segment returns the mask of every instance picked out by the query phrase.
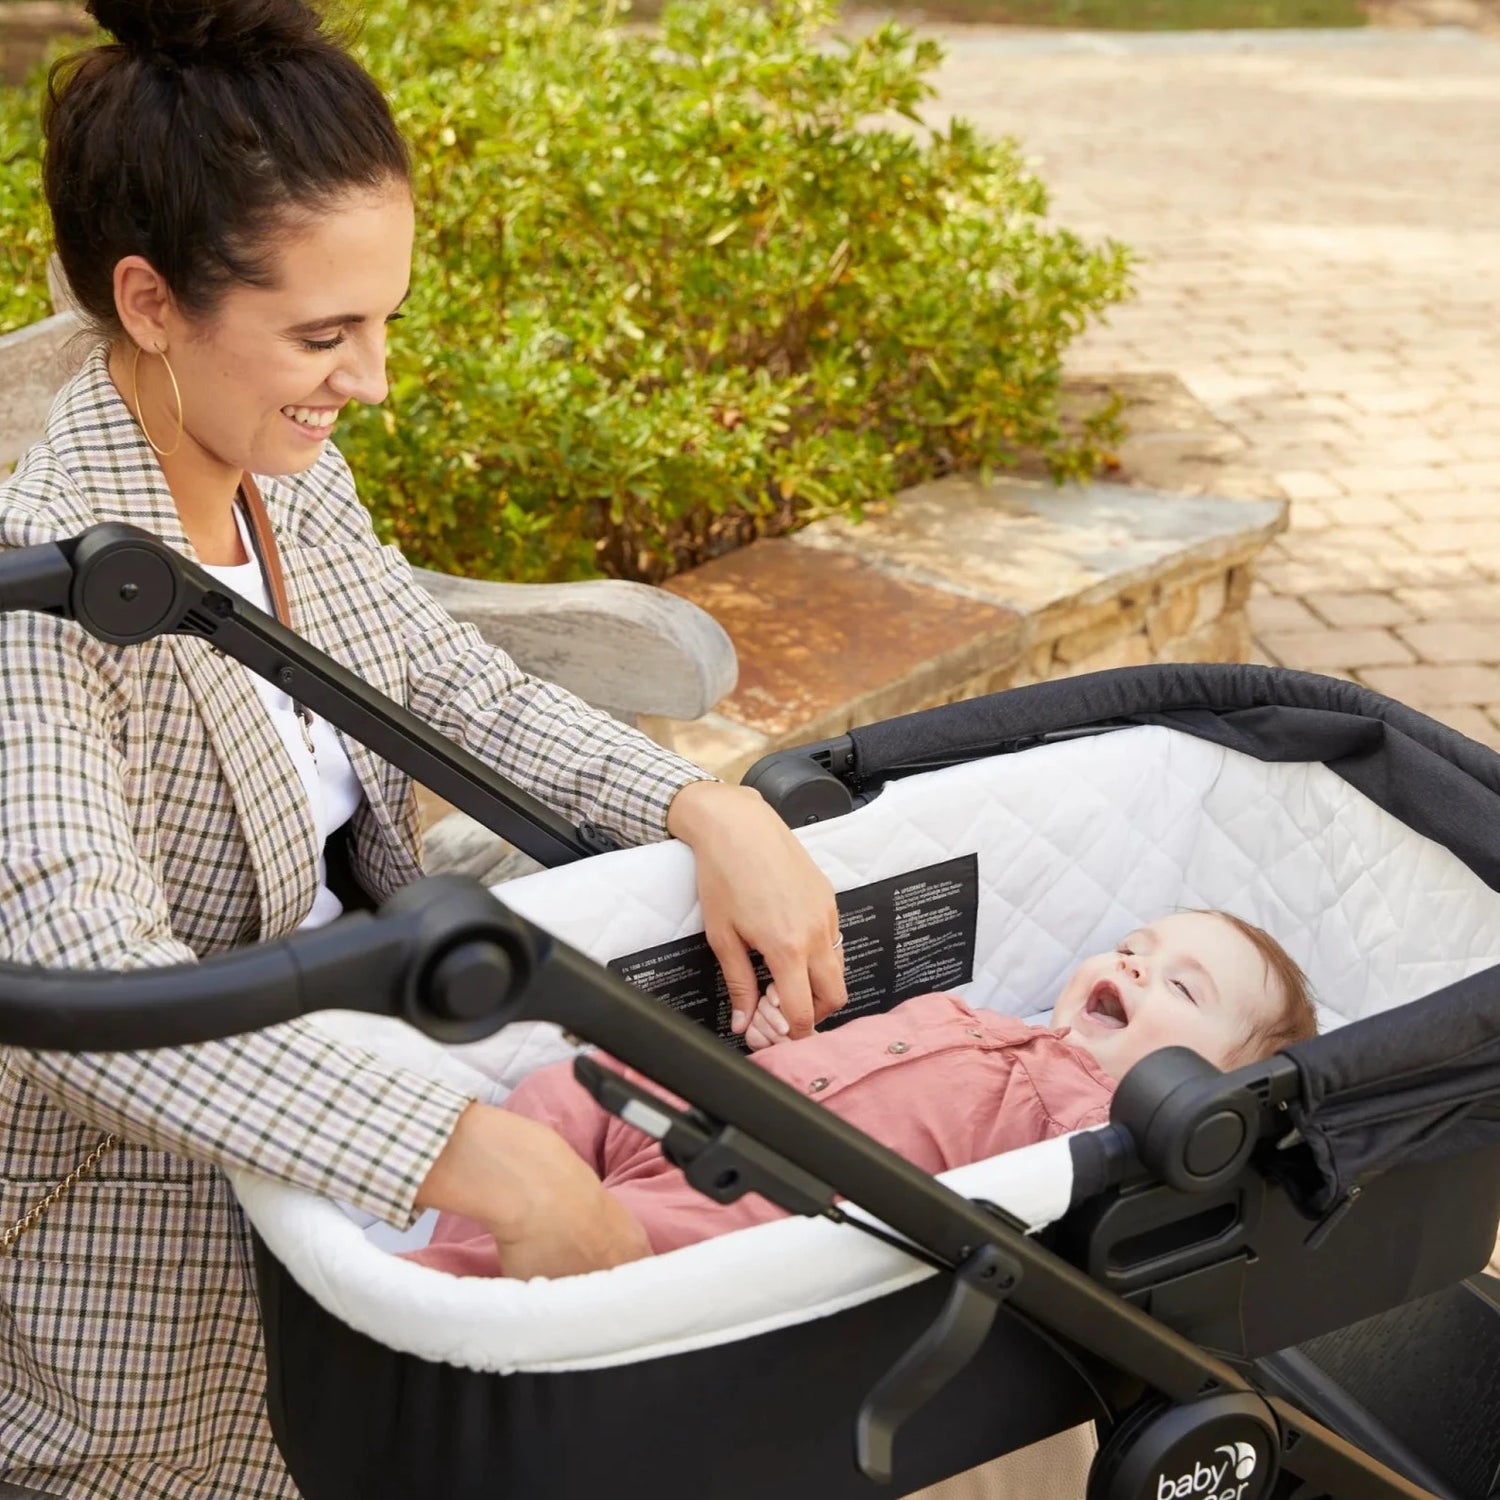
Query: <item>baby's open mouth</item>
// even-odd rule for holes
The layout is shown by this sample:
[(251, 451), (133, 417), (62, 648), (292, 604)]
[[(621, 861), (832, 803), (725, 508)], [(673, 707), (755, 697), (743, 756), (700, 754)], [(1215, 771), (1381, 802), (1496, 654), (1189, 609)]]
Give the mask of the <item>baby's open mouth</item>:
[(1090, 992), (1085, 1005), (1085, 1014), (1101, 1026), (1118, 1028), (1126, 1026), (1130, 1020), (1119, 990), (1113, 982), (1106, 979), (1098, 981)]

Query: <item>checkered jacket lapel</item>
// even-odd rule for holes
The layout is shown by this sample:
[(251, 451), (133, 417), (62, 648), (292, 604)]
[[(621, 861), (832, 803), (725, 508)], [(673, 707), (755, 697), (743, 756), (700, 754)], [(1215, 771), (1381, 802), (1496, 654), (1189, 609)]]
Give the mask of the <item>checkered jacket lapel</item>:
[[(172, 656), (191, 703), (151, 705), (180, 728), (163, 748), (176, 757), (175, 773), (217, 802), (227, 788), (234, 817), (208, 819), (195, 848), (188, 826), (177, 827), (178, 862), (222, 869), (226, 861), (243, 863), (253, 877), (254, 911), (235, 901), (215, 913), (222, 935), (232, 942), (294, 930), (311, 907), (316, 890), (316, 829), (299, 776), (249, 680), (248, 670), (201, 640), (173, 636), (158, 643)], [(159, 467), (109, 377), (102, 350), (96, 352), (54, 410), (48, 424), (48, 442), (73, 478), (92, 515), (78, 517), (82, 526), (104, 521), (126, 522), (145, 529), (188, 558), (197, 560)], [(142, 674), (143, 683), (171, 691), (174, 673)], [(243, 889), (243, 882), (229, 879), (222, 889)]]

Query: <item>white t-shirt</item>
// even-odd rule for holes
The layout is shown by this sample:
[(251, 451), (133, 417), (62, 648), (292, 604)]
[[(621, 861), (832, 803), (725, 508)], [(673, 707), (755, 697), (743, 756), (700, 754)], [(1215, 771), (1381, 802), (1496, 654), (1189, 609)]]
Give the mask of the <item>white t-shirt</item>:
[[(332, 726), (319, 716), (314, 716), (310, 730), (315, 754), (309, 753), (292, 698), (255, 672), (249, 675), (303, 783), (317, 831), (319, 847), (352, 817), (363, 794), (347, 755)], [(263, 611), (274, 616), (272, 602), (239, 504), (234, 513), (250, 562), (232, 566), (202, 565), (205, 571)], [(323, 926), (341, 914), (344, 907), (327, 885), (326, 860), (320, 852), (317, 893), (302, 928)]]

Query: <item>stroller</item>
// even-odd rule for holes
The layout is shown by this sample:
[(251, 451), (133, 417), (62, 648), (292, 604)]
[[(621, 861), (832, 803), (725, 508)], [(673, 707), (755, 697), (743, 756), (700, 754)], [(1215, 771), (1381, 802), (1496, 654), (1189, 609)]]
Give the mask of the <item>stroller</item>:
[[(1102, 1433), (1088, 1500), (1370, 1500), (1398, 1496), (1477, 1500), (1500, 1493), (1500, 1290), (1485, 1276), (1500, 1203), (1500, 757), (1416, 713), (1345, 682), (1249, 666), (1173, 666), (1107, 672), (934, 709), (763, 760), (748, 776), (795, 827), (841, 892), (852, 1015), (937, 987), (1024, 1017), (1051, 997), (1074, 958), (1175, 906), (1223, 907), (1273, 930), (1310, 974), (1322, 1003), (1323, 1036), (1226, 1075), (1181, 1048), (1152, 1054), (1121, 1082), (1108, 1124), (929, 1178), (711, 1040), (724, 1018), (700, 935), (688, 852), (671, 844), (578, 858), (596, 839), (545, 830), (560, 866), (502, 887), (510, 924), (481, 974), (461, 947), (443, 956), (466, 1018), (426, 1027), (452, 1044), (353, 1011), (325, 1013), (319, 1023), (396, 1060), (499, 1099), (533, 1068), (596, 1042), (689, 1102), (680, 1112), (578, 1056), (574, 1069), (607, 1108), (650, 1124), (699, 1190), (725, 1198), (760, 1190), (798, 1215), (591, 1276), (527, 1283), (452, 1279), (391, 1255), (400, 1238), (322, 1199), (242, 1173), (234, 1184), (254, 1229), (272, 1427), (306, 1500), (409, 1495), (569, 1497), (618, 1489), (663, 1497), (898, 1496), (1091, 1419)], [(106, 640), (191, 628), (267, 674), (312, 666), (304, 701), (419, 774), (452, 761), (429, 732), (411, 757), (390, 739), (391, 706), (184, 563), (149, 628), (81, 608), (58, 548), (13, 555), (23, 606), (66, 610)], [(391, 963), (355, 919), (176, 975), (97, 976), (111, 1025), (136, 1024), (119, 1000), (146, 982), (179, 999), (233, 970), (251, 994), (276, 989), (277, 1019), (313, 1008), (300, 975), (316, 949), (353, 1006)], [(472, 1019), (471, 999), (525, 969), (537, 994), (501, 1031)], [(148, 600), (118, 585), (150, 550), (135, 533), (99, 572), (111, 599)], [(429, 881), (474, 933), (484, 928), (483, 894)], [(432, 927), (414, 886), (391, 918)], [(251, 626), (245, 651), (220, 625)]]
[[(1183, 1052), (1157, 1053), (1119, 1088), (1112, 1125), (944, 1174), (949, 1186), (1024, 1223), (1046, 1254), (1087, 1275), (1023, 1308), (1028, 1276), (958, 1373), (925, 1405), (908, 1391), (890, 1485), (875, 1484), (854, 1465), (851, 1439), (875, 1383), (932, 1324), (964, 1322), (947, 1279), (898, 1249), (814, 1218), (782, 1220), (599, 1275), (552, 1283), (451, 1280), (398, 1260), (333, 1204), (249, 1177), (235, 1182), (256, 1233), (273, 1425), (307, 1500), (391, 1494), (577, 1496), (619, 1487), (664, 1497), (899, 1494), (1094, 1417), (1106, 1434), (1090, 1497), (1259, 1496), (1268, 1463), (1300, 1475), (1273, 1493), (1349, 1500), (1394, 1493), (1480, 1500), (1500, 1479), (1500, 1289), (1481, 1277), (1500, 1215), (1500, 757), (1407, 709), (1346, 683), (1264, 668), (1189, 666), (1131, 669), (1031, 687), (898, 719), (763, 761), (747, 777), (781, 808), (843, 896), (885, 939), (849, 955), (854, 1014), (939, 986), (1022, 1016), (1055, 991), (1074, 958), (1175, 906), (1222, 906), (1275, 931), (1314, 977), (1325, 1035), (1271, 1060), (1223, 1077)], [(704, 966), (687, 851), (666, 844), (604, 855), (507, 884), (504, 903), (595, 959), (652, 980), (672, 1008), (721, 1025)], [(472, 1067), (497, 1099), (533, 1067), (574, 1051), (556, 1027), (523, 1025), (448, 1051), (362, 1019), (343, 1031), (437, 1077)], [(1224, 1367), (1285, 1404), (1279, 1452), (1260, 1447)], [(1341, 1459), (1298, 1452), (1294, 1408), (1316, 1415), (1353, 1445)], [(923, 910), (923, 942), (902, 953), (893, 915)], [(1413, 1482), (1385, 1489), (1351, 1451), (1359, 1447)], [(1219, 1364), (1182, 1367), (1181, 1339)], [(1199, 1398), (1175, 1408), (1150, 1390)]]

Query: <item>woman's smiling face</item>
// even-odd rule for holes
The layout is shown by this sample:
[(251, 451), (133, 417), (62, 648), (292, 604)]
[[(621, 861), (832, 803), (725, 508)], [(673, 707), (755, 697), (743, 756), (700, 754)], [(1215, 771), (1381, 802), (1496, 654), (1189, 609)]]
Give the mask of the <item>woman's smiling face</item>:
[(1053, 1009), (1052, 1026), (1071, 1030), (1070, 1041), (1090, 1052), (1105, 1072), (1118, 1079), (1145, 1055), (1168, 1046), (1186, 1046), (1221, 1068), (1238, 1066), (1252, 1037), (1274, 1021), (1284, 1001), (1265, 960), (1253, 943), (1230, 923), (1210, 912), (1187, 912), (1168, 915), (1128, 935), (1113, 951), (1084, 960), (1069, 978)]
[[(407, 184), (394, 183), (351, 195), (298, 222), (278, 239), (271, 286), (238, 285), (227, 291), (209, 316), (195, 322), (174, 309), (167, 314), (169, 355), (181, 395), (184, 438), (208, 464), (266, 475), (295, 474), (315, 464), (342, 408), (350, 401), (377, 404), (388, 394), (385, 370), (387, 324), (395, 318), (409, 286), (415, 218)], [(172, 434), (176, 413), (147, 408), (152, 433)]]

